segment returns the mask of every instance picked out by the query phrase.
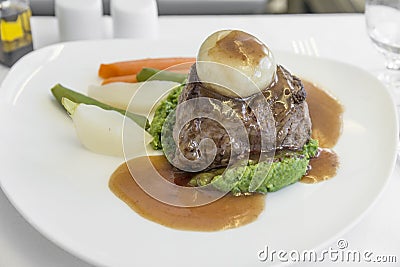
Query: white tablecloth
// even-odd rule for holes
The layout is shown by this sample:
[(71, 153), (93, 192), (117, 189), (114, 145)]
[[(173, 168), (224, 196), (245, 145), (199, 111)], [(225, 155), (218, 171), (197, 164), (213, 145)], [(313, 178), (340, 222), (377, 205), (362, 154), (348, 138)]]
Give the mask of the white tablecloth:
[[(264, 16), (204, 16), (160, 17), (160, 39), (168, 39), (175, 38), (184, 42), (185, 38), (195, 39), (200, 44), (204, 37), (214, 31), (225, 28), (234, 28), (243, 29), (254, 34), (267, 43), (274, 50), (278, 49), (282, 50), (293, 51), (292, 40), (314, 38), (318, 48), (320, 56), (350, 63), (374, 73), (383, 68), (384, 64), (383, 58), (375, 50), (367, 36), (362, 15), (269, 15)], [(2, 191), (0, 191), (0, 266), (36, 267), (59, 266), (91, 266), (61, 249), (44, 237), (25, 221), (10, 203)], [(372, 251), (376, 254), (397, 256), (397, 264), (384, 263), (378, 266), (400, 266), (400, 214), (398, 206), (400, 202), (400, 173), (397, 166), (388, 185), (375, 204), (356, 226), (342, 236), (353, 250), (367, 250)], [(58, 33), (56, 19), (48, 17), (33, 17), (32, 22), (34, 45), (36, 49), (58, 42)], [(105, 18), (105, 27), (109, 39), (111, 35), (111, 29), (110, 18)], [(0, 81), (7, 74), (8, 69), (0, 66)], [(323, 266), (333, 266), (334, 263), (324, 262)], [(337, 249), (336, 241), (329, 246)], [(371, 263), (367, 266), (375, 266)]]

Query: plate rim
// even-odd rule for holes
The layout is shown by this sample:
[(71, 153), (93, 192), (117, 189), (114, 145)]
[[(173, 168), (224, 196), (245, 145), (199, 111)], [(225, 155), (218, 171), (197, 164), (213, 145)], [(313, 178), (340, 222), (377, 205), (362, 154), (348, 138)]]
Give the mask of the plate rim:
[[(0, 175), (0, 186), (9, 201), (18, 212), (31, 226), (48, 240), (72, 255), (77, 257), (88, 263), (103, 266), (105, 262), (100, 262), (84, 253), (69, 247), (64, 244), (57, 238), (30, 219), (21, 206), (17, 203), (15, 198), (10, 193), (4, 185), (4, 181)], [(387, 171), (387, 175), (385, 175), (385, 181), (370, 202), (367, 208), (350, 223), (335, 235), (328, 240), (326, 240), (314, 248), (309, 248), (318, 251), (330, 244), (339, 237), (356, 226), (373, 207), (382, 195), (392, 176), (396, 162), (396, 149), (393, 147), (391, 166)], [(59, 43), (44, 47), (34, 51), (26, 55), (17, 62), (9, 71), (0, 86), (0, 90), (4, 89), (3, 87), (8, 84), (11, 76), (13, 74), (23, 67), (24, 63), (29, 62), (35, 55), (40, 55), (48, 50), (67, 47), (71, 45), (71, 44), (79, 46), (80, 43), (96, 43), (100, 41), (77, 41), (75, 42)], [(319, 57), (312, 60), (317, 60), (328, 61), (337, 64), (346, 65), (359, 70), (363, 72), (380, 83), (382, 83), (369, 72), (357, 66), (348, 63), (327, 58)], [(391, 107), (394, 111), (395, 119), (395, 128), (398, 133), (399, 127), (398, 116), (393, 98), (389, 97), (391, 101)], [(111, 44), (117, 42), (126, 43), (124, 42), (147, 43), (140, 40), (102, 40), (101, 43), (107, 42)], [(294, 55), (305, 59), (314, 57), (303, 55), (299, 55), (286, 51), (275, 50), (277, 51), (275, 53), (279, 54)], [(392, 96), (391, 90), (382, 84), (386, 94)], [(42, 63), (36, 62), (37, 64), (35, 68), (46, 65), (50, 61)], [(27, 79), (29, 77), (22, 77), (21, 80)], [(2, 102), (4, 99), (0, 98)]]

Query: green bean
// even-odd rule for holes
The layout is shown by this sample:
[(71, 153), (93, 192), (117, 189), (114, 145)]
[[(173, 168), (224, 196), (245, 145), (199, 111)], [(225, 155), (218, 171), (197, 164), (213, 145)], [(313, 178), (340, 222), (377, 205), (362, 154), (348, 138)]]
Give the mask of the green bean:
[(145, 129), (149, 128), (149, 122), (144, 116), (132, 113), (131, 112), (116, 108), (98, 101), (92, 98), (72, 90), (65, 87), (60, 84), (56, 84), (51, 90), (54, 96), (58, 102), (62, 105), (62, 98), (66, 98), (74, 102), (79, 104), (81, 103), (89, 105), (94, 105), (99, 107), (105, 110), (113, 110), (125, 115), (131, 119), (141, 127)]
[(157, 69), (151, 68), (143, 68), (137, 75), (136, 77), (138, 82), (141, 82), (149, 80), (159, 80), (172, 81), (182, 83), (186, 80), (187, 76), (187, 74), (177, 73), (169, 71), (162, 71)]

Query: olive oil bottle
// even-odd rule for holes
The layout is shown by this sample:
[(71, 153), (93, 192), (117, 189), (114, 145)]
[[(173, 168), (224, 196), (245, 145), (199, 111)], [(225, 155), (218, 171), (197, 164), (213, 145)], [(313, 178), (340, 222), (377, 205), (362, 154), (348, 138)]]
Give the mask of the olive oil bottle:
[(33, 50), (32, 36), (30, 24), (31, 11), (27, 0), (0, 0), (0, 63), (10, 67), (19, 59), (24, 55)]

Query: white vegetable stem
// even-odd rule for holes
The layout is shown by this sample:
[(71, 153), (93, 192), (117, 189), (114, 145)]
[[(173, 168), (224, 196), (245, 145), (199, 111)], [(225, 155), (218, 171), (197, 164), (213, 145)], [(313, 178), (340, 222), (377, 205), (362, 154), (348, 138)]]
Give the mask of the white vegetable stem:
[[(146, 151), (145, 147), (154, 138), (145, 131), (132, 120), (126, 119), (124, 124), (124, 116), (115, 111), (108, 110), (104, 110), (94, 105), (78, 104), (66, 98), (62, 98), (62, 103), (70, 115), (73, 121), (80, 142), (88, 149), (94, 152), (107, 155), (124, 157), (124, 148), (129, 157), (135, 156), (146, 155)], [(123, 139), (124, 134), (127, 138)]]
[[(173, 88), (179, 85), (179, 83), (168, 81), (155, 81), (150, 81), (134, 83), (128, 83), (120, 82), (103, 85), (91, 85), (88, 89), (88, 96), (114, 107), (129, 111), (138, 114), (147, 115), (155, 103), (159, 102), (159, 99)], [(131, 99), (136, 94), (135, 101), (130, 104)]]

